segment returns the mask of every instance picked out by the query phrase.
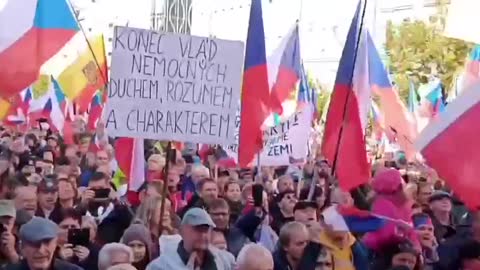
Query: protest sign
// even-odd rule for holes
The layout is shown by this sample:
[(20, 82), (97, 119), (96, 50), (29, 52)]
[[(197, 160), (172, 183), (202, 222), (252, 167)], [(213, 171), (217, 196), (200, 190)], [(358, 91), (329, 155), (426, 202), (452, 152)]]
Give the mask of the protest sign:
[[(264, 131), (264, 147), (260, 155), (260, 164), (264, 166), (278, 166), (289, 165), (293, 163), (297, 163), (300, 160), (306, 160), (308, 149), (308, 142), (310, 138), (312, 109), (308, 106), (301, 111), (296, 113), (287, 121)], [(238, 115), (236, 123), (236, 143), (225, 146), (223, 148), (228, 155), (233, 158), (238, 164), (238, 139), (240, 118)], [(256, 158), (253, 164), (257, 163)]]
[(244, 54), (243, 42), (237, 41), (230, 41), (172, 33), (168, 33), (125, 27), (116, 27), (113, 42), (112, 60), (108, 96), (104, 118), (107, 129), (112, 136), (181, 141), (214, 144), (228, 144), (234, 142), (235, 121), (241, 85)]

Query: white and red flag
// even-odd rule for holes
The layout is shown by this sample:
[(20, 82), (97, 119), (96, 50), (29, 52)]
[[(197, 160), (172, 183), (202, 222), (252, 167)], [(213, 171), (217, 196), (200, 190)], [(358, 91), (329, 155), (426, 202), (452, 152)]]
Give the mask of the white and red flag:
[(477, 209), (480, 205), (480, 186), (477, 181), (480, 175), (480, 141), (478, 137), (480, 133), (480, 126), (478, 120), (480, 117), (480, 82), (477, 82), (467, 89), (473, 91), (465, 91), (451, 103), (449, 105), (444, 112), (440, 113), (437, 121), (432, 121), (423, 131), (417, 139), (415, 145), (418, 151), (420, 151), (429, 166), (435, 169), (441, 179), (445, 180), (452, 189), (458, 198), (462, 200), (470, 209)]

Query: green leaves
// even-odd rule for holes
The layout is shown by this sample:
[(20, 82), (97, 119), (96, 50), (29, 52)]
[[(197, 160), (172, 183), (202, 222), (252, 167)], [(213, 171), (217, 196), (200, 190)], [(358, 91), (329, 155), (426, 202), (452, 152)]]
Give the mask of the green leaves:
[(407, 100), (409, 87), (409, 78), (413, 79), (416, 85), (427, 82), (430, 75), (435, 74), (440, 77), (443, 82), (449, 89), (458, 70), (464, 67), (465, 61), (471, 47), (468, 43), (443, 36), (444, 14), (443, 10), (439, 10), (439, 14), (435, 15), (431, 22), (427, 23), (420, 21), (405, 21), (399, 25), (395, 25), (391, 23), (387, 23), (387, 33), (386, 50), (389, 57), (389, 67), (394, 76), (395, 81), (401, 97)]

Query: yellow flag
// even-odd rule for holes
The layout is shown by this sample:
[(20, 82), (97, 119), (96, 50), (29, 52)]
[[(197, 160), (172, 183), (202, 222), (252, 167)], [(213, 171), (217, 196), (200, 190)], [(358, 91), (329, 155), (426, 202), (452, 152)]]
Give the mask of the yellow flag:
[(115, 173), (112, 179), (112, 182), (117, 189), (122, 185), (126, 183), (126, 177), (122, 171), (120, 170), (122, 169), (118, 169)]
[(40, 75), (38, 79), (34, 84), (32, 88), (33, 99), (38, 99), (45, 95), (47, 93), (50, 88), (50, 86), (51, 80), (49, 75)]
[(61, 73), (57, 79), (60, 86), (68, 99), (72, 100), (78, 97), (86, 87), (93, 83), (91, 73), (92, 68), (97, 71), (97, 66), (103, 68), (106, 63), (106, 59), (104, 49), (104, 41), (102, 35), (89, 40), (91, 47), (91, 49), (87, 46), (86, 50), (69, 66)]
[(9, 101), (5, 99), (0, 98), (0, 120), (4, 120), (6, 117), (11, 105)]

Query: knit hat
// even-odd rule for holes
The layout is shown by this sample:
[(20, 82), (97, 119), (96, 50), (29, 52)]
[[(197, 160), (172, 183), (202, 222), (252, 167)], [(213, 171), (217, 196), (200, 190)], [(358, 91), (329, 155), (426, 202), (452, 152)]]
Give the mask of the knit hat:
[(121, 241), (122, 243), (127, 245), (131, 242), (136, 240), (141, 242), (146, 246), (147, 250), (147, 255), (149, 256), (149, 260), (152, 260), (153, 258), (152, 254), (153, 250), (153, 245), (149, 230), (142, 224), (132, 224), (131, 226), (126, 229), (122, 237)]
[(398, 191), (402, 187), (403, 181), (402, 177), (399, 171), (395, 169), (384, 169), (376, 174), (372, 182), (372, 186), (375, 192), (382, 194), (392, 194)]
[(432, 223), (431, 219), (427, 214), (423, 213), (419, 213), (412, 216), (412, 221), (415, 229), (416, 228), (417, 228), (424, 225), (432, 225)]

